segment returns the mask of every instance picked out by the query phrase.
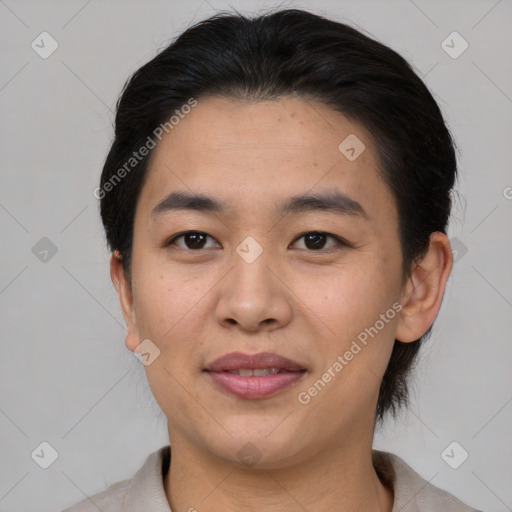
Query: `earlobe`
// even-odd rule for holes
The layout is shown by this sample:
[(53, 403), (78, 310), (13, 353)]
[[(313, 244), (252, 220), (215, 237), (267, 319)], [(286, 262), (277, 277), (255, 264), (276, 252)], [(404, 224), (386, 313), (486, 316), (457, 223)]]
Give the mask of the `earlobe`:
[(126, 326), (126, 335), (125, 346), (133, 352), (139, 343), (139, 337), (134, 308), (132, 291), (124, 270), (121, 256), (118, 250), (114, 250), (111, 256), (110, 265), (110, 273), (112, 281), (117, 292), (120, 305)]
[(445, 286), (453, 265), (453, 256), (448, 238), (444, 233), (436, 232), (431, 234), (428, 249), (424, 256), (415, 264), (404, 290), (401, 302), (403, 307), (400, 313), (395, 338), (403, 342), (411, 342), (420, 338), (433, 323), (440, 308)]

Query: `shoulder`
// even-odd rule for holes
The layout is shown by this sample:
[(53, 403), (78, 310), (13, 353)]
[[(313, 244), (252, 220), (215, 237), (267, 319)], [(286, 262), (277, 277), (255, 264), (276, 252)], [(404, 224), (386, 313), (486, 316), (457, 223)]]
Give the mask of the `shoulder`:
[(114, 483), (102, 492), (87, 497), (71, 506), (59, 512), (99, 512), (121, 512), (147, 510), (157, 510), (161, 512), (171, 512), (166, 497), (163, 482), (163, 472), (169, 466), (170, 448), (168, 444), (150, 454), (142, 466), (131, 478)]
[(395, 498), (393, 512), (399, 511), (404, 512), (438, 512), (442, 510), (446, 512), (480, 512), (467, 505), (448, 492), (433, 485), (418, 474), (404, 461), (396, 455), (386, 452), (373, 450), (373, 464), (380, 478), (393, 487)]
[(131, 486), (132, 479), (127, 479), (111, 485), (105, 490), (92, 496), (86, 498), (63, 510), (60, 512), (98, 512), (98, 510), (102, 510), (104, 512), (120, 512), (125, 509), (126, 497), (127, 493)]

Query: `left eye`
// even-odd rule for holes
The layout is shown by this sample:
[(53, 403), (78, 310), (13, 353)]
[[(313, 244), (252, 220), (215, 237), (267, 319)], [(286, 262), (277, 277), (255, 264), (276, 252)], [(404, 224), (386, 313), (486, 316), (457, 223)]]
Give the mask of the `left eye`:
[[(329, 249), (338, 245), (342, 245), (342, 240), (335, 236), (324, 232), (318, 232), (309, 232), (302, 235), (298, 238), (296, 240), (304, 239), (303, 247), (297, 247), (301, 249), (320, 250), (325, 249)], [(335, 242), (325, 248), (326, 243), (330, 239)]]

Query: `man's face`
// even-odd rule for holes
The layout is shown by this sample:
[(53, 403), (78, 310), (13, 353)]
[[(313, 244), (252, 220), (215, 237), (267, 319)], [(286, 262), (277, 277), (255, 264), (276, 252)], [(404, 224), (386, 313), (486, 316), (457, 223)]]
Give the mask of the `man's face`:
[[(245, 453), (267, 467), (291, 464), (318, 452), (353, 443), (372, 428), (380, 381), (388, 362), (395, 337), (397, 304), (402, 290), (402, 262), (396, 206), (390, 191), (379, 176), (375, 145), (367, 130), (321, 104), (293, 98), (247, 104), (219, 98), (198, 99), (198, 105), (167, 134), (156, 148), (135, 214), (132, 261), (133, 318), (129, 326), (127, 345), (131, 350), (148, 338), (161, 352), (145, 369), (152, 392), (167, 417), (171, 441), (179, 438), (227, 460), (240, 461)], [(273, 353), (295, 362), (303, 370), (264, 376), (206, 371), (217, 358), (235, 352), (246, 354)], [(155, 209), (169, 194), (178, 192), (186, 196), (203, 195), (220, 204), (214, 209), (207, 200), (186, 208), (185, 200)], [(319, 196), (337, 197), (329, 206)], [(317, 196), (313, 198), (292, 201), (300, 196)]]

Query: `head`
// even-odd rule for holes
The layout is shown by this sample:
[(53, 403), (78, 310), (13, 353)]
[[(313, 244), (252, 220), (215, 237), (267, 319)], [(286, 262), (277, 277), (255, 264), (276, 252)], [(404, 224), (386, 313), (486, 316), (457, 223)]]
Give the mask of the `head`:
[[(117, 106), (114, 140), (105, 163), (98, 192), (108, 245), (112, 251), (111, 272), (127, 325), (126, 346), (132, 351), (147, 338), (159, 349), (159, 357), (145, 368), (149, 384), (171, 427), (199, 444), (224, 455), (237, 432), (264, 447), (263, 451), (283, 460), (283, 454), (317, 449), (319, 443), (342, 432), (356, 437), (356, 428), (366, 428), (408, 402), (407, 378), (437, 314), (452, 263), (446, 232), (456, 171), (455, 148), (436, 101), (408, 63), (393, 50), (346, 25), (299, 10), (285, 10), (250, 19), (238, 14), (219, 14), (192, 27), (129, 78)], [(276, 352), (299, 363), (307, 371), (297, 384), (263, 400), (245, 400), (224, 394), (212, 385), (204, 369), (216, 358), (234, 350), (247, 353)], [(215, 418), (205, 411), (204, 404), (213, 404)], [(305, 430), (297, 448), (297, 426)]]

